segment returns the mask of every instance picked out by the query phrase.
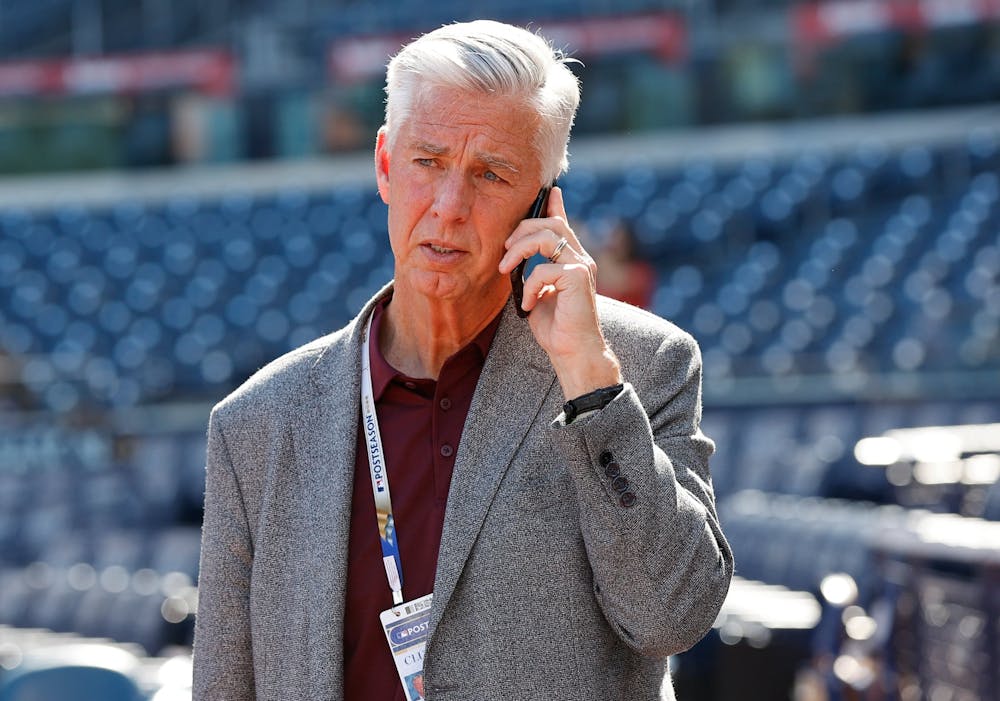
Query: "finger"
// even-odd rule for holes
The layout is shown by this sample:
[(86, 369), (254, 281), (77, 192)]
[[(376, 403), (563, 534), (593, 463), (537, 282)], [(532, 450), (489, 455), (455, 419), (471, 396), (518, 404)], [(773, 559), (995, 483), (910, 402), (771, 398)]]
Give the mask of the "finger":
[(553, 186), (550, 191), (546, 213), (548, 217), (559, 217), (565, 221), (568, 220), (561, 188), (557, 186)]
[(563, 219), (556, 217), (541, 217), (543, 218), (528, 219), (522, 220), (510, 235), (505, 241), (505, 246), (508, 250), (519, 240), (545, 230), (561, 235), (559, 232), (565, 230), (569, 230), (568, 224)]
[[(547, 216), (565, 224), (566, 233), (561, 234), (568, 239), (568, 248), (572, 248), (578, 259), (589, 268), (592, 285), (596, 279), (598, 265), (585, 249), (573, 230), (568, 224), (568, 220), (561, 188), (553, 185), (548, 199)], [(554, 233), (560, 234), (553, 228)]]
[[(560, 255), (559, 262), (575, 262), (569, 259), (569, 254), (573, 251), (572, 232), (568, 231), (568, 235), (564, 235), (550, 228), (542, 228), (523, 236), (512, 242), (500, 262), (499, 269), (501, 273), (507, 273), (515, 267), (523, 260), (538, 254), (550, 259), (564, 237), (568, 241)], [(547, 221), (545, 220), (532, 220), (536, 221)]]
[(504, 243), (508, 249), (517, 239), (535, 232), (542, 228), (548, 228), (554, 231), (559, 235), (567, 235), (559, 231), (565, 229), (569, 234), (568, 239), (575, 242), (575, 237), (568, 225), (568, 218), (566, 217), (565, 206), (561, 190), (558, 186), (553, 186), (549, 192), (546, 209), (540, 217), (523, 219)]
[(588, 295), (592, 294), (590, 273), (586, 265), (577, 263), (568, 265), (558, 264), (541, 264), (535, 267), (531, 274), (525, 281), (522, 308), (529, 311), (535, 307), (541, 298), (550, 293), (560, 294), (580, 291)]
[(548, 219), (565, 225), (564, 227), (557, 224), (551, 227), (558, 235), (566, 237), (570, 246), (584, 259), (589, 257), (574, 230), (570, 227), (561, 188), (554, 186), (550, 192), (547, 211)]

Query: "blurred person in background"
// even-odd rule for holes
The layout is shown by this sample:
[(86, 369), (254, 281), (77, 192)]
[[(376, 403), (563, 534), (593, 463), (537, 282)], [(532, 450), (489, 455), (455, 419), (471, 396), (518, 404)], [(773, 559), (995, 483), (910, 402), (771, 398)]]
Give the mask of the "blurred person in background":
[[(536, 34), (493, 21), (443, 26), (408, 45), (388, 64), (386, 120), (378, 135), (374, 159), (379, 194), (386, 203), (396, 275), (346, 327), (272, 362), (214, 408), (210, 422), (205, 513), (195, 652), (195, 699), (339, 699), (373, 701), (414, 698), (406, 683), (422, 674), (420, 692), (430, 699), (674, 699), (666, 658), (690, 647), (709, 630), (728, 590), (733, 561), (717, 519), (708, 466), (714, 444), (700, 432), (701, 364), (695, 340), (670, 323), (595, 294), (593, 261), (570, 228), (558, 187), (538, 218), (524, 218), (543, 188), (567, 168), (567, 140), (579, 99), (579, 86), (562, 53)], [(510, 279), (519, 263), (537, 253), (549, 258), (526, 279), (520, 315)]]
[(612, 225), (594, 256), (597, 267), (596, 290), (598, 294), (604, 295), (644, 309), (650, 309), (656, 285), (656, 270), (649, 262), (638, 257), (635, 248), (635, 237), (629, 222), (623, 219), (617, 219)]

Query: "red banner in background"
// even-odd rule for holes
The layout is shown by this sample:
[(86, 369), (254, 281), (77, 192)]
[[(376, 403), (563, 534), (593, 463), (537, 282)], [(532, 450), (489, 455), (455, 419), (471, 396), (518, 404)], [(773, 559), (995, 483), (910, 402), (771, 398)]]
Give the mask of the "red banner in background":
[[(540, 23), (536, 26), (556, 47), (564, 49), (573, 56), (582, 57), (639, 51), (651, 53), (667, 61), (681, 61), (687, 58), (687, 31), (683, 19), (671, 12), (628, 16), (621, 16), (562, 22)], [(328, 54), (328, 70), (332, 80), (348, 83), (371, 78), (382, 74), (390, 57), (413, 37), (397, 35), (376, 35), (338, 40), (330, 48)]]
[(687, 38), (685, 22), (679, 17), (671, 14), (652, 14), (648, 15), (624, 16), (569, 22), (542, 23), (540, 30), (556, 47), (565, 48), (573, 55), (595, 56), (636, 51), (652, 53), (667, 61), (681, 61), (687, 58)]
[(335, 81), (349, 83), (368, 79), (383, 72), (388, 60), (411, 38), (400, 35), (384, 36), (386, 35), (342, 39), (335, 42), (328, 51), (327, 69), (330, 77)]
[(231, 55), (222, 51), (189, 51), (183, 52), (85, 58), (55, 61), (29, 61), (0, 64), (0, 97), (27, 96), (138, 93), (169, 89), (191, 88), (211, 95), (227, 95), (233, 93), (235, 77), (235, 65)]
[(950, 26), (959, 26), (1000, 19), (1000, 0), (833, 0), (800, 5), (793, 9), (792, 23), (797, 44), (801, 47), (813, 50), (853, 35), (893, 30), (904, 31), (918, 31)]

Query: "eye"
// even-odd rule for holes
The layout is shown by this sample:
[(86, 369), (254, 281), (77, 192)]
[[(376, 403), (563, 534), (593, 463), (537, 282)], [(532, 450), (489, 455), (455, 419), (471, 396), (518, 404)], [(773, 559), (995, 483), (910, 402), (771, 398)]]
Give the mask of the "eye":
[(483, 176), (487, 181), (496, 182), (503, 182), (503, 179), (494, 172), (489, 170), (484, 172)]
[(418, 165), (426, 167), (431, 167), (435, 164), (435, 160), (432, 158), (416, 158), (415, 161)]

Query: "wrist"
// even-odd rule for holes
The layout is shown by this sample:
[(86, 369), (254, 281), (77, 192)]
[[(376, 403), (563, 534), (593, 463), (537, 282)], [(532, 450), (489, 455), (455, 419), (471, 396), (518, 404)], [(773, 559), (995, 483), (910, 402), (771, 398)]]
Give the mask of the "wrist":
[(562, 389), (564, 398), (570, 400), (600, 389), (623, 383), (619, 361), (610, 348), (605, 346), (600, 352), (586, 355), (577, 355), (563, 362), (554, 361), (553, 364)]

